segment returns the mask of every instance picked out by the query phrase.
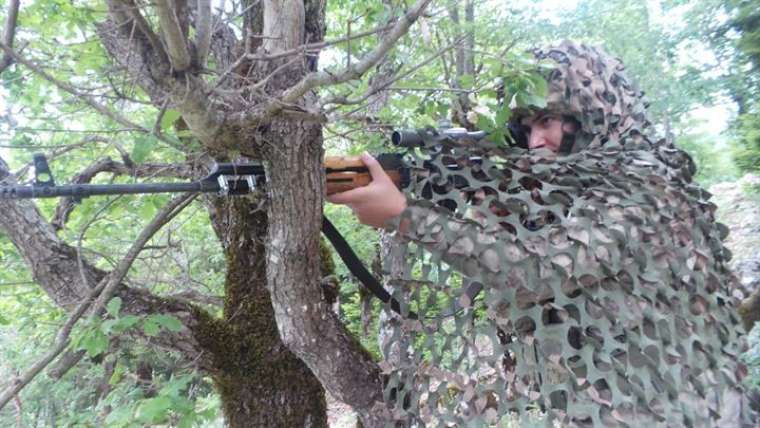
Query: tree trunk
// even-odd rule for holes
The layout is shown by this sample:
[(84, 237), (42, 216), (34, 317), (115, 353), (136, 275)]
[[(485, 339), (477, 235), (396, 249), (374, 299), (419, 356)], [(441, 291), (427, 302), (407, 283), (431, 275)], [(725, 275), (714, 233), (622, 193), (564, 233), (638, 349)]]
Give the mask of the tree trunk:
[(331, 311), (318, 286), (320, 270), (318, 257), (309, 256), (319, 254), (319, 233), (321, 226), (322, 200), (324, 181), (322, 165), (321, 124), (274, 119), (269, 125), (264, 141), (269, 143), (263, 147), (270, 166), (268, 173), (269, 207), (269, 226), (267, 244), (267, 277), (278, 326), (283, 342), (303, 360), (331, 394), (341, 401), (350, 403), (359, 414), (364, 425), (369, 427), (386, 426), (390, 421), (390, 415), (383, 401), (380, 369), (369, 354), (347, 330), (335, 313)]
[(265, 242), (267, 230), (266, 211), (256, 209), (257, 203), (248, 199), (217, 199), (213, 201), (211, 220), (222, 243), (227, 261), (224, 313), (222, 319), (205, 318), (200, 341), (203, 348), (212, 353), (212, 377), (220, 394), (227, 423), (231, 427), (327, 427), (325, 398), (322, 386), (305, 364), (283, 345), (276, 326), (269, 292), (265, 289), (266, 277)]

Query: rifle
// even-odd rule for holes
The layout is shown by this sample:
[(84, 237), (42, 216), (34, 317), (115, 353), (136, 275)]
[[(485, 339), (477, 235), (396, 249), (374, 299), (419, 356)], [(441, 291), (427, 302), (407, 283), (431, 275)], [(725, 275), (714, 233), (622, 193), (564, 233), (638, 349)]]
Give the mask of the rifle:
[[(37, 153), (33, 157), (35, 177), (32, 185), (20, 185), (0, 186), (0, 199), (25, 199), (70, 197), (77, 201), (89, 196), (108, 195), (187, 192), (216, 193), (221, 196), (246, 195), (266, 183), (266, 172), (262, 163), (217, 163), (205, 178), (191, 182), (120, 184), (74, 184), (56, 185), (45, 156)], [(352, 274), (379, 299), (389, 304), (392, 310), (409, 318), (416, 319), (416, 313), (402, 314), (401, 306), (369, 272), (339, 232), (327, 218), (323, 217), (322, 230)], [(367, 185), (371, 182), (371, 175), (359, 157), (327, 156), (324, 161), (326, 180), (326, 193), (329, 195)], [(423, 146), (425, 136), (432, 132), (456, 140), (462, 139), (479, 140), (487, 135), (482, 132), (468, 132), (462, 128), (451, 128), (440, 131), (394, 131), (391, 140), (395, 146), (409, 148)], [(410, 183), (410, 171), (403, 163), (401, 153), (384, 153), (375, 157), (399, 190), (405, 187)]]
[[(265, 167), (259, 163), (226, 163), (216, 164), (204, 179), (188, 183), (155, 183), (98, 185), (94, 184), (78, 184), (56, 185), (45, 156), (36, 153), (33, 157), (35, 176), (33, 185), (13, 186), (0, 186), (0, 199), (31, 199), (40, 198), (71, 197), (77, 200), (88, 196), (107, 195), (188, 192), (217, 193), (221, 196), (230, 196), (247, 194), (266, 182)], [(326, 177), (326, 194), (330, 195), (366, 185), (371, 182), (371, 175), (359, 157), (333, 156), (326, 156), (324, 162)], [(463, 128), (449, 128), (437, 131), (394, 131), (390, 139), (395, 146), (406, 148), (418, 147), (423, 145), (425, 134), (433, 133), (446, 136), (453, 140), (465, 139), (482, 140), (487, 134), (483, 132), (468, 132)], [(375, 157), (393, 182), (401, 189), (409, 184), (410, 176), (408, 168), (402, 163), (402, 155), (394, 153), (384, 153)]]
[[(215, 193), (221, 196), (231, 196), (248, 194), (266, 182), (265, 167), (259, 163), (217, 163), (205, 178), (191, 182), (120, 184), (72, 184), (56, 185), (45, 156), (41, 154), (35, 154), (33, 158), (35, 177), (32, 185), (22, 185), (0, 186), (0, 199), (25, 199), (71, 197), (77, 200), (90, 196), (109, 195), (188, 192)], [(327, 195), (333, 194), (369, 184), (371, 177), (366, 167), (359, 158), (340, 156), (327, 156), (325, 162)], [(397, 186), (401, 189), (409, 183), (409, 170), (404, 167), (399, 154), (386, 153), (378, 156), (377, 159)]]

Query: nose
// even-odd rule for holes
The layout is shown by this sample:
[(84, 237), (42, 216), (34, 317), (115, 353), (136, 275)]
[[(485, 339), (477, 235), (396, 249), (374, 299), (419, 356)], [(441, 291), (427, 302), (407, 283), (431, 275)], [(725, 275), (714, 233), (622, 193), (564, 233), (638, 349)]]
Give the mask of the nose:
[(543, 147), (546, 145), (545, 136), (543, 130), (538, 129), (534, 129), (529, 133), (528, 147), (531, 149), (535, 149)]

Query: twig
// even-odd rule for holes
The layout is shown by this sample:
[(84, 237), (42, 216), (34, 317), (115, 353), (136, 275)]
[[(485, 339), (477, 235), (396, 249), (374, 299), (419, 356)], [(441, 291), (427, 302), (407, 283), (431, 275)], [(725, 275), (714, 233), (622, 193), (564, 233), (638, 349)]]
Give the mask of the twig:
[[(373, 95), (387, 88), (394, 83), (411, 75), (423, 67), (444, 54), (446, 52), (461, 43), (464, 37), (461, 37), (452, 43), (440, 49), (432, 55), (405, 72), (370, 90), (360, 97), (361, 98), (351, 100), (347, 99), (340, 100), (336, 99), (328, 99), (324, 104), (332, 103), (346, 105), (358, 104), (366, 100)], [(336, 107), (326, 111), (327, 115), (337, 109)]]
[(472, 93), (477, 91), (472, 90), (453, 88), (446, 88), (424, 87), (410, 87), (392, 86), (387, 88), (387, 90), (400, 91), (400, 92), (407, 91), (437, 92), (443, 92), (466, 93)]
[[(73, 95), (79, 98), (94, 109), (109, 118), (122, 125), (127, 126), (131, 130), (150, 134), (151, 130), (145, 128), (138, 124), (131, 121), (107, 107), (94, 100), (91, 96), (81, 93), (73, 86), (57, 79), (32, 62), (27, 60), (3, 43), (0, 43), (0, 47), (17, 62), (30, 69), (60, 89)], [(176, 144), (172, 141), (163, 136), (157, 136), (158, 139), (176, 148)]]
[(0, 410), (27, 385), (69, 345), (71, 331), (77, 322), (92, 305), (92, 309), (89, 319), (93, 320), (101, 315), (104, 306), (111, 298), (123, 280), (132, 264), (142, 248), (160, 228), (168, 222), (186, 207), (198, 194), (186, 194), (175, 198), (166, 205), (143, 230), (119, 264), (110, 274), (104, 277), (95, 289), (91, 291), (88, 297), (74, 310), (56, 336), (53, 348), (45, 354), (22, 375), (17, 378), (13, 384), (0, 394)]
[(271, 78), (281, 71), (286, 69), (290, 67), (303, 58), (300, 57), (296, 57), (282, 64), (277, 67), (270, 73), (259, 81), (254, 85), (250, 87), (250, 91), (258, 91), (264, 87)]
[(169, 103), (169, 97), (166, 97), (160, 108), (159, 113), (154, 123), (153, 129), (152, 133), (157, 136), (160, 136), (162, 133), (161, 124), (164, 115), (168, 107)]
[[(124, 151), (118, 144), (106, 138), (95, 135), (84, 138), (81, 142), (66, 145), (56, 146), (35, 146), (35, 148), (52, 148), (53, 150), (45, 155), (49, 161), (54, 159), (68, 152), (92, 143), (99, 143), (113, 145), (120, 153)], [(34, 164), (30, 162), (13, 174), (18, 178), (22, 177), (27, 173), (28, 169)]]
[[(117, 175), (126, 175), (134, 177), (158, 177), (189, 178), (192, 174), (187, 165), (159, 164), (145, 164), (137, 166), (131, 162), (126, 154), (122, 153), (125, 158), (125, 163), (116, 162), (109, 158), (104, 158), (99, 160), (95, 163), (84, 170), (76, 177), (72, 180), (72, 184), (82, 184), (91, 182), (98, 173), (107, 172)], [(76, 204), (76, 199), (71, 197), (63, 197), (59, 202), (56, 208), (53, 218), (50, 222), (55, 230), (59, 230), (63, 229), (68, 219)]]
[(376, 47), (365, 56), (362, 60), (335, 74), (326, 71), (309, 73), (299, 82), (287, 90), (278, 101), (265, 104), (248, 113), (237, 114), (239, 122), (247, 123), (252, 122), (257, 123), (270, 117), (282, 110), (282, 103), (290, 104), (295, 102), (308, 92), (319, 87), (343, 83), (360, 77), (369, 69), (380, 61), (403, 35), (407, 33), (409, 28), (419, 17), (432, 0), (418, 0), (403, 17), (394, 24), (392, 28)]
[(36, 282), (32, 281), (22, 281), (18, 282), (10, 282), (0, 283), (0, 287), (9, 286), (25, 285), (29, 285), (36, 284)]
[[(164, 49), (157, 34), (152, 30), (150, 25), (142, 15), (137, 4), (135, 4), (134, 0), (120, 0), (115, 4), (119, 4), (126, 12), (126, 15), (131, 19), (137, 28), (148, 41), (154, 51), (165, 55)], [(122, 10), (115, 9), (119, 12)]]

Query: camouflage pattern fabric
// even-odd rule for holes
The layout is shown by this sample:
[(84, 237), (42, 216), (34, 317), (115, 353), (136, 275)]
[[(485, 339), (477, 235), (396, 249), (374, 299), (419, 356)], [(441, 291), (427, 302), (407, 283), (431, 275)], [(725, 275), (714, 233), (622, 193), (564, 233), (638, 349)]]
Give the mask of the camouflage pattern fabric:
[(557, 67), (546, 76), (550, 87), (548, 110), (576, 118), (582, 126), (568, 155), (503, 147), (491, 143), (453, 141), (430, 130), (425, 137), (425, 149), (411, 154), (410, 163), (418, 173), (408, 190), (409, 207), (394, 224), (407, 243), (396, 249), (393, 258), (406, 262), (391, 282), (393, 294), (411, 316), (390, 321), (391, 333), (384, 338), (386, 395), (400, 424), (411, 426), (501, 426), (510, 419), (525, 427), (533, 423), (568, 426), (635, 426), (643, 422), (659, 426), (740, 426), (751, 422), (741, 402), (741, 379), (744, 369), (737, 359), (742, 339), (729, 287), (736, 279), (725, 267), (730, 255), (722, 244), (728, 229), (714, 222), (715, 205), (709, 202), (710, 195), (690, 181), (695, 169), (690, 157), (667, 141), (654, 139), (642, 94), (624, 77), (622, 64), (598, 49), (566, 42), (556, 48), (536, 52), (537, 58), (553, 60)]

